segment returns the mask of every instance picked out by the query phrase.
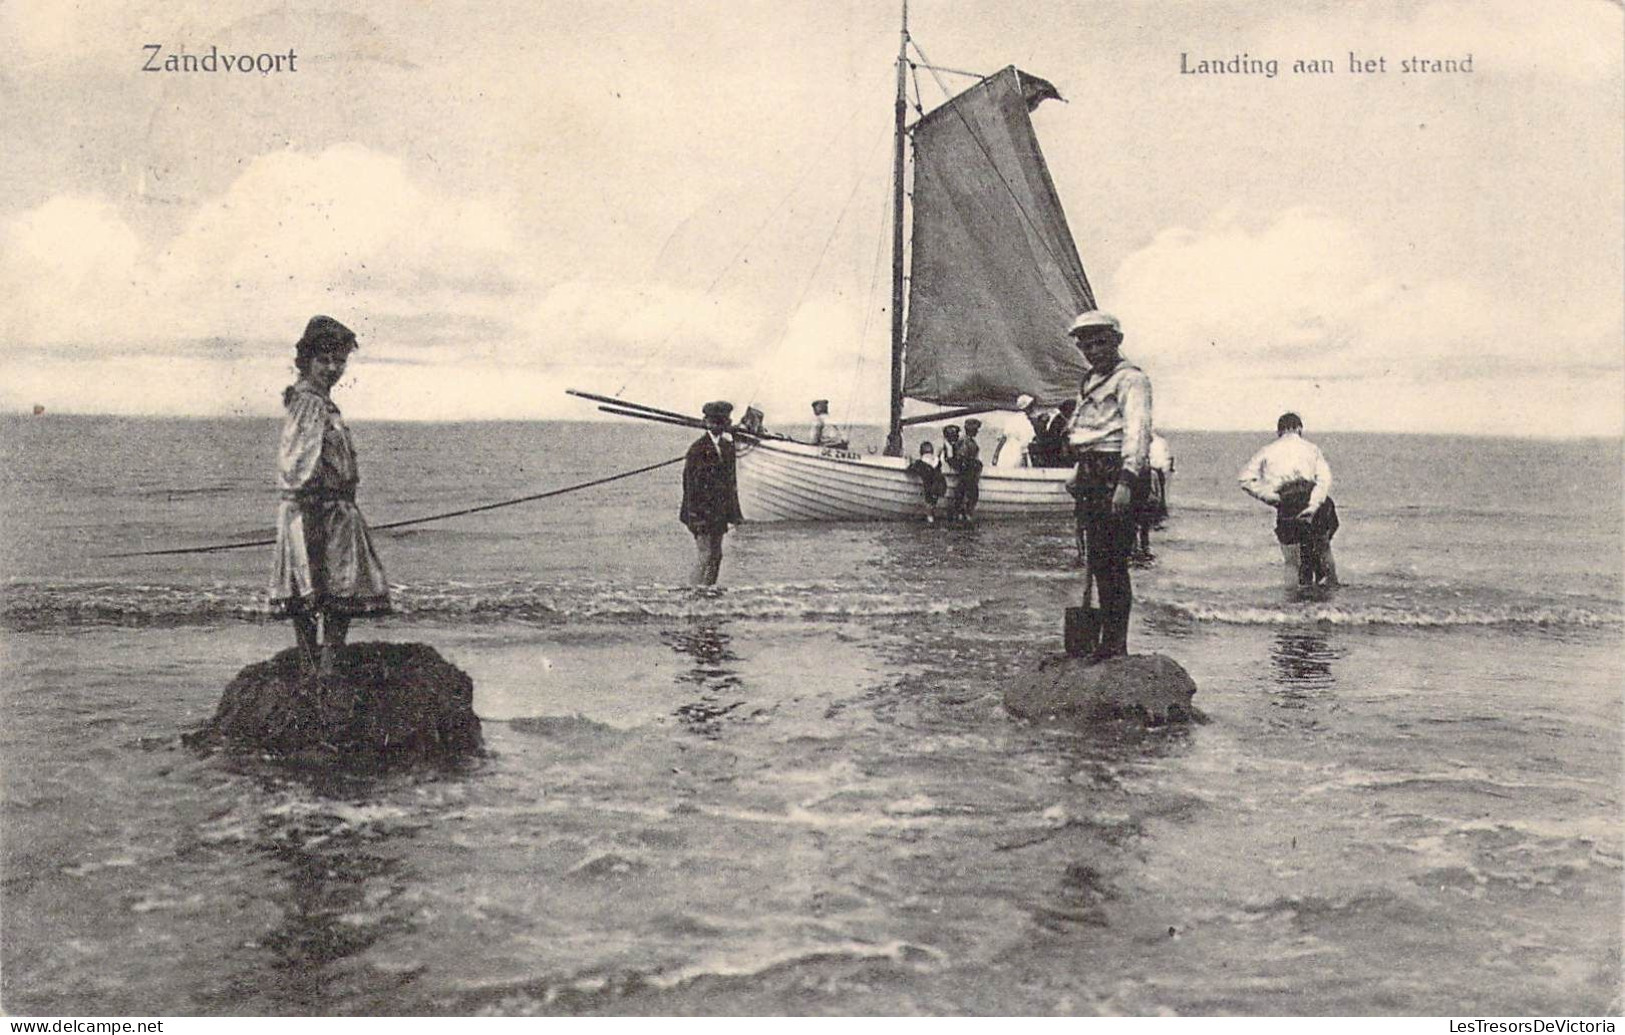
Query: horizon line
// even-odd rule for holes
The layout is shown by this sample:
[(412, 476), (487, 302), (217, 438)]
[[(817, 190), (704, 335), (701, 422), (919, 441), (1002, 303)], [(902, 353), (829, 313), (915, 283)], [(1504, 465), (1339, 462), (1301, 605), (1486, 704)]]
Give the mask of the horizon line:
[[(1625, 441), (1625, 431), (1580, 433), (1520, 433), (1472, 431), (1427, 431), (1323, 427), (1312, 430), (1311, 434), (1356, 434), (1419, 437), (1452, 437), (1552, 441), (1609, 440)], [(149, 420), (156, 421), (272, 421), (281, 419), (279, 414), (143, 414), (62, 410), (34, 413), (24, 409), (0, 410), (0, 417), (22, 419), (65, 417), (88, 419)], [(536, 417), (388, 418), (360, 418), (364, 424), (412, 424), (431, 425), (476, 424), (555, 423), (635, 425), (647, 422), (618, 417)], [(1274, 428), (1257, 427), (1215, 428), (1159, 426), (1157, 430), (1175, 434), (1261, 434)], [(847, 422), (845, 427), (873, 429), (883, 433), (886, 426), (883, 422)], [(811, 422), (799, 421), (789, 426), (798, 428)]]

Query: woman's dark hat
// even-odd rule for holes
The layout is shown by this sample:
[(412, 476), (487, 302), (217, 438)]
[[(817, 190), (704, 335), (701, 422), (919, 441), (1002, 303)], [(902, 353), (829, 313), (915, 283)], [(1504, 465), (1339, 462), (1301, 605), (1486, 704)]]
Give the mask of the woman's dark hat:
[(318, 353), (345, 352), (358, 348), (355, 334), (343, 324), (329, 316), (317, 315), (310, 319), (296, 347), (300, 352)]

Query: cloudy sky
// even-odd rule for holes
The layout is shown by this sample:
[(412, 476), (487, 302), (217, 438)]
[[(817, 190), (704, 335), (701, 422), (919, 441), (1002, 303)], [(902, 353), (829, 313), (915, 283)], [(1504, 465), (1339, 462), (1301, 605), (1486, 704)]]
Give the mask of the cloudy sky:
[[(0, 409), (151, 414), (275, 414), (303, 321), (324, 311), (356, 328), (363, 343), (338, 398), (353, 418), (582, 418), (597, 414), (562, 391), (573, 386), (689, 411), (712, 396), (755, 401), (783, 423), (803, 420), (807, 398), (827, 395), (847, 420), (882, 420), (885, 412), (888, 164), (897, 5), (876, 0), (399, 2), (322, 6), (229, 0), (8, 0), (0, 5), (0, 128), (7, 160), (0, 168)], [(1625, 422), (1625, 102), (1622, 7), (1612, 0), (1227, 3), (1209, 0), (912, 0), (911, 30), (937, 65), (989, 74), (1010, 63), (1055, 82), (1069, 103), (1043, 105), (1034, 120), (1096, 294), (1129, 331), (1125, 350), (1154, 377), (1159, 423), (1172, 428), (1261, 428), (1292, 407), (1319, 429), (1619, 435)], [(297, 71), (275, 74), (143, 73), (149, 42), (168, 52), (297, 53)], [(1239, 56), (1280, 61), (1278, 76), (1181, 74), (1186, 63)], [(1403, 74), (1400, 60), (1472, 55), (1471, 74)], [(1387, 73), (1351, 74), (1349, 53), (1387, 59)], [(1295, 58), (1330, 59), (1332, 74), (1293, 75)], [(935, 77), (919, 72), (927, 105), (942, 97)]]

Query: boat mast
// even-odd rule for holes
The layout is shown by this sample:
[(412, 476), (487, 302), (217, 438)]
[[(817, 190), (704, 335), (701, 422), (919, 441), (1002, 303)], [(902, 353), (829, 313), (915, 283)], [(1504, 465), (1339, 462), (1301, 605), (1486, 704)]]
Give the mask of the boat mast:
[(901, 456), (903, 451), (902, 435), (904, 304), (904, 224), (905, 128), (907, 109), (906, 80), (908, 33), (907, 24), (907, 0), (902, 0), (902, 21), (897, 68), (897, 91), (895, 105), (894, 179), (893, 190), (893, 234), (890, 405), (889, 429), (885, 449), (886, 456)]

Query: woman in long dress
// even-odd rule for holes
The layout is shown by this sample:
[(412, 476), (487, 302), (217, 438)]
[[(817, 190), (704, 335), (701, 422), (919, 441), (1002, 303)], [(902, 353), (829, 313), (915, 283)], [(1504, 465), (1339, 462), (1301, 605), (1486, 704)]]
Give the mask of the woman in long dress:
[(285, 420), (280, 440), (278, 529), (270, 591), (271, 614), (292, 619), (301, 656), (308, 670), (330, 675), (353, 616), (386, 614), (391, 610), (385, 572), (372, 544), (365, 520), (354, 502), (359, 473), (350, 434), (329, 394), (345, 371), (349, 354), (358, 347), (354, 333), (330, 316), (314, 316), (296, 346), (297, 382), (284, 390)]

